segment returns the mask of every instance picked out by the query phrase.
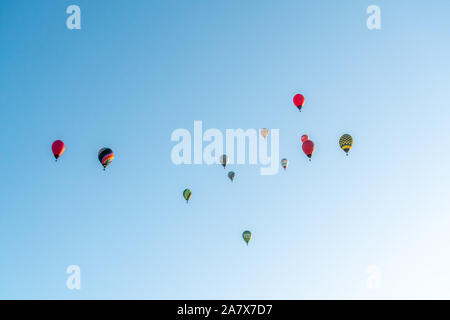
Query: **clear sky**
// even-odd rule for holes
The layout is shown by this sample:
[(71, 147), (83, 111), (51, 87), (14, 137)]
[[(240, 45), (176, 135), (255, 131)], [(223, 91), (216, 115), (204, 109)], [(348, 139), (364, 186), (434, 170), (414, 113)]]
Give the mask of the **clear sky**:
[[(176, 1), (86, 1), (0, 1), (0, 298), (63, 299), (175, 299), (450, 298), (450, 215), (449, 178), (450, 22), (448, 1), (373, 0), (317, 1), (284, 0)], [(280, 128), (280, 156), (290, 159), (288, 171), (262, 177), (256, 165), (232, 165), (237, 177), (231, 184), (220, 165), (174, 165), (170, 159), (172, 131), (180, 127), (192, 131), (194, 120), (202, 120), (204, 128)], [(373, 3), (381, 7), (382, 30), (369, 31), (366, 26), (366, 8)], [(81, 30), (66, 29), (66, 8), (73, 3), (81, 6)], [(66, 288), (68, 265), (81, 267), (81, 291)], [(117, 156), (104, 173), (96, 157), (100, 147), (111, 147)], [(301, 152), (300, 136), (305, 133), (317, 144), (312, 163)], [(366, 285), (369, 265), (376, 265), (381, 272), (379, 289), (369, 290)], [(337, 142), (343, 133), (351, 133), (356, 143), (347, 158)], [(50, 144), (57, 139), (65, 141), (66, 151), (58, 163), (53, 160)], [(299, 91), (308, 99), (300, 114), (292, 104), (292, 96)], [(254, 234), (248, 248), (240, 236), (248, 228)], [(188, 186), (194, 194), (187, 206), (181, 193)]]

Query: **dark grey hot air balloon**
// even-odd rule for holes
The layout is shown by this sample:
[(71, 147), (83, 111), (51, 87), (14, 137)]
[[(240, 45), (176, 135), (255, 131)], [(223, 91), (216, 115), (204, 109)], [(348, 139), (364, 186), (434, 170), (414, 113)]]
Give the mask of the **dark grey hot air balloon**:
[(220, 156), (220, 163), (224, 168), (225, 169), (227, 165), (229, 160), (227, 155), (223, 154), (225, 155)]

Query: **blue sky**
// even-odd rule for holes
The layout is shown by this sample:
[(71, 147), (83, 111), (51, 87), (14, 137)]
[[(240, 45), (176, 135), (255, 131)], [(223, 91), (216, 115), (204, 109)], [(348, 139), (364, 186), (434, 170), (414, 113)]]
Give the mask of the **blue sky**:
[[(450, 221), (448, 149), (450, 84), (449, 1), (287, 1), (49, 1), (0, 1), (0, 140), (2, 169), (0, 187), (0, 299), (178, 299), (449, 298), (450, 283), (448, 250)], [(202, 120), (204, 128), (280, 128), (280, 156), (290, 159), (288, 170), (272, 176), (260, 176), (258, 165), (231, 166), (237, 177), (232, 185), (220, 165), (174, 165), (170, 159), (172, 131), (180, 127), (193, 131), (194, 120)], [(366, 28), (366, 8), (373, 3), (381, 7), (382, 30), (372, 32)], [(81, 6), (82, 30), (66, 29), (66, 8), (73, 3)], [(75, 264), (81, 267), (81, 290), (66, 289), (66, 267)], [(366, 289), (367, 266), (376, 264), (381, 270), (381, 287), (375, 291)], [(104, 173), (96, 157), (100, 147), (112, 147), (117, 157)], [(301, 153), (300, 136), (305, 133), (317, 144), (312, 163)], [(337, 145), (342, 133), (352, 134), (356, 144), (347, 158)], [(52, 159), (51, 143), (58, 138), (66, 143), (66, 151), (57, 165)], [(294, 93), (302, 92), (308, 101), (300, 114), (291, 103)], [(251, 230), (254, 237), (247, 248), (241, 237), (242, 230)], [(181, 196), (186, 186), (194, 193), (188, 206)]]

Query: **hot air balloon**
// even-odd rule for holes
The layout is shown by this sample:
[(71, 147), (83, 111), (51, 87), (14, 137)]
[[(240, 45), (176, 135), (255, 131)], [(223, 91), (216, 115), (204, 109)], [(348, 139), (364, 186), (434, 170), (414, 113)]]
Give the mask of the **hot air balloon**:
[(233, 181), (235, 177), (235, 172), (231, 171), (229, 173), (228, 171), (228, 176), (231, 181)]
[(183, 192), (183, 196), (187, 203), (188, 203), (188, 202), (192, 195), (191, 191), (189, 189), (185, 189)]
[(302, 108), (304, 104), (305, 100), (304, 96), (300, 94), (296, 94), (293, 99), (293, 101), (296, 107), (301, 111)]
[(252, 236), (251, 232), (247, 230), (248, 231), (244, 231), (242, 235), (243, 238), (247, 245), (248, 245), (249, 241), (251, 240)]
[(104, 169), (105, 171), (106, 169), (106, 168), (111, 162), (114, 159), (114, 155), (113, 151), (109, 148), (101, 148), (98, 152), (98, 158)]
[(315, 146), (313, 142), (310, 140), (306, 140), (302, 145), (303, 152), (306, 154), (310, 161), (311, 161), (311, 157), (315, 150)]
[(226, 156), (225, 154), (221, 156), (220, 159), (220, 163), (224, 168), (225, 169), (227, 165), (229, 160), (227, 154)]
[(304, 134), (306, 135), (302, 135), (301, 138), (302, 143), (309, 139), (308, 135)]
[(284, 158), (284, 159), (281, 160), (281, 164), (284, 169), (285, 171), (288, 165), (288, 160)]
[(266, 139), (269, 133), (269, 130), (267, 128), (263, 128), (262, 130), (261, 128), (261, 134), (264, 138), (265, 139)]
[(339, 141), (339, 144), (341, 148), (346, 154), (348, 157), (348, 152), (349, 152), (353, 145), (353, 139), (349, 134), (346, 134), (342, 135)]
[(55, 158), (55, 161), (57, 161), (59, 157), (63, 154), (65, 150), (65, 146), (64, 142), (60, 140), (57, 140), (53, 142), (52, 147), (52, 151)]

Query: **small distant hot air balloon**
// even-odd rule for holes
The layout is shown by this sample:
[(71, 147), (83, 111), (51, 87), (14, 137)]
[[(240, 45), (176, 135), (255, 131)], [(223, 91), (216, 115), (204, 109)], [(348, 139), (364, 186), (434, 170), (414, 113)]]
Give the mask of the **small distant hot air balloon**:
[(293, 101), (296, 107), (301, 111), (302, 108), (304, 104), (305, 100), (304, 96), (301, 94), (296, 94), (293, 99)]
[(183, 192), (183, 196), (187, 203), (188, 203), (188, 202), (192, 195), (191, 191), (189, 189), (185, 189)]
[(306, 140), (302, 145), (303, 152), (306, 154), (310, 161), (311, 161), (311, 157), (315, 150), (315, 146), (313, 142), (310, 140)]
[(301, 138), (302, 143), (308, 140), (309, 139), (308, 135), (304, 134), (306, 135), (302, 135)]
[(104, 169), (105, 171), (106, 169), (106, 168), (111, 162), (114, 159), (114, 155), (113, 151), (109, 148), (101, 148), (98, 152), (98, 158)]
[(220, 159), (220, 163), (224, 168), (225, 169), (227, 165), (229, 160), (227, 154), (226, 156), (225, 154), (221, 156)]
[(339, 141), (339, 144), (341, 148), (346, 154), (348, 157), (348, 152), (349, 152), (353, 145), (353, 139), (349, 134), (346, 134), (342, 135)]
[(229, 173), (228, 171), (228, 176), (231, 181), (233, 181), (235, 177), (235, 172), (231, 171)]
[(63, 154), (65, 150), (65, 146), (64, 142), (60, 140), (57, 140), (53, 142), (52, 147), (52, 151), (55, 158), (55, 161), (57, 161), (59, 157)]
[(281, 164), (284, 169), (285, 171), (288, 165), (288, 160), (284, 158), (284, 159), (281, 160)]
[(267, 128), (263, 128), (262, 130), (261, 128), (261, 134), (264, 138), (265, 139), (266, 139), (269, 133), (269, 130)]
[(248, 245), (249, 241), (251, 240), (252, 236), (251, 232), (247, 230), (248, 231), (244, 231), (242, 235), (243, 238), (247, 245)]

